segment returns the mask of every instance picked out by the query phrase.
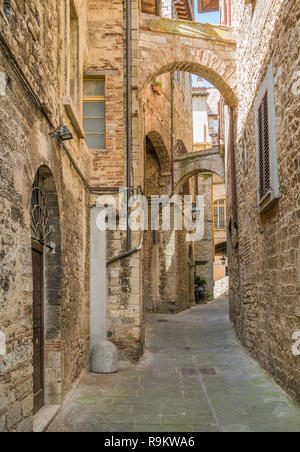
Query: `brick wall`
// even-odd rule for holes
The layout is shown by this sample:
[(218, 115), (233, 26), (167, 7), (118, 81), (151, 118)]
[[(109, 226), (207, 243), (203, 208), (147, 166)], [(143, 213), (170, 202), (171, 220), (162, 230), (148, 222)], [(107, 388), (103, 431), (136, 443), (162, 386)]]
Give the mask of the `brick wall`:
[(125, 61), (124, 13), (122, 0), (113, 0), (97, 1), (89, 0), (88, 5), (88, 59), (85, 65), (85, 72), (98, 72), (104, 74), (105, 80), (106, 135), (106, 149), (98, 151), (92, 151), (94, 157), (90, 177), (91, 185), (98, 186), (116, 187), (125, 185), (125, 145), (124, 130), (125, 126), (124, 115), (124, 103), (125, 97), (124, 81)]

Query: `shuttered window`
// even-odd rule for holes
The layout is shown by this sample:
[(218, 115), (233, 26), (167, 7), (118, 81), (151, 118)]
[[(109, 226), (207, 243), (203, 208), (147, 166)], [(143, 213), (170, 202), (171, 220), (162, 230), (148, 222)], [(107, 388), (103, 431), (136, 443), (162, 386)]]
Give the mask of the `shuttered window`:
[(271, 61), (267, 70), (266, 76), (262, 82), (255, 101), (255, 117), (256, 139), (257, 180), (258, 205), (262, 214), (273, 206), (280, 196), (279, 191), (279, 180), (278, 173), (277, 150), (276, 117), (273, 65)]
[(259, 141), (259, 150), (258, 148), (259, 156), (259, 194), (261, 200), (269, 193), (271, 187), (270, 182), (270, 151), (269, 128), (268, 98), (268, 91), (267, 91), (262, 101), (258, 110), (258, 119)]

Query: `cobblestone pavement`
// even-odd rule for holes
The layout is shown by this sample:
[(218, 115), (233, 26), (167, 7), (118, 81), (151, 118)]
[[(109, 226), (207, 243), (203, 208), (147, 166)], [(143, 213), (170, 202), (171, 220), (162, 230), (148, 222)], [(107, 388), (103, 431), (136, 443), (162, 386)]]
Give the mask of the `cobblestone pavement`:
[(236, 340), (228, 319), (228, 301), (218, 301), (206, 306), (198, 307), (177, 315), (151, 315), (147, 317), (147, 349), (143, 358), (138, 364), (122, 363), (119, 373), (107, 376), (89, 375), (85, 376), (77, 390), (50, 427), (49, 432), (65, 431), (86, 432), (267, 432), (289, 432), (300, 431), (300, 407), (289, 398), (281, 388), (277, 386), (243, 350)]

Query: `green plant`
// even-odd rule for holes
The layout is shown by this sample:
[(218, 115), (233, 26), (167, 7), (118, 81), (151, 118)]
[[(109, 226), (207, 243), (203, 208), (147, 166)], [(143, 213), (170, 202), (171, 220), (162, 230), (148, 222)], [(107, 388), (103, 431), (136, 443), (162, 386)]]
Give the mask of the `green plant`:
[(153, 82), (153, 85), (160, 87), (161, 90), (162, 88), (162, 83), (158, 81), (154, 81), (156, 82)]
[(199, 287), (206, 287), (208, 284), (207, 280), (203, 277), (199, 275), (197, 275), (195, 280), (195, 284)]

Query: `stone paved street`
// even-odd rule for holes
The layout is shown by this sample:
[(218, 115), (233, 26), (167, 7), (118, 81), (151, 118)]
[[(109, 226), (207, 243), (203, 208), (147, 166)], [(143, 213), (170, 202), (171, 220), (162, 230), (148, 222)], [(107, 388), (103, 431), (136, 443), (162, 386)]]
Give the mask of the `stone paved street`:
[(276, 385), (244, 351), (237, 342), (228, 319), (228, 302), (218, 301), (206, 306), (201, 306), (177, 315), (150, 315), (147, 320), (147, 351), (139, 364), (123, 363), (118, 374), (107, 376), (88, 375), (84, 378), (79, 387), (49, 429), (49, 431), (142, 432), (287, 432), (300, 431), (300, 407), (290, 399), (282, 389)]

